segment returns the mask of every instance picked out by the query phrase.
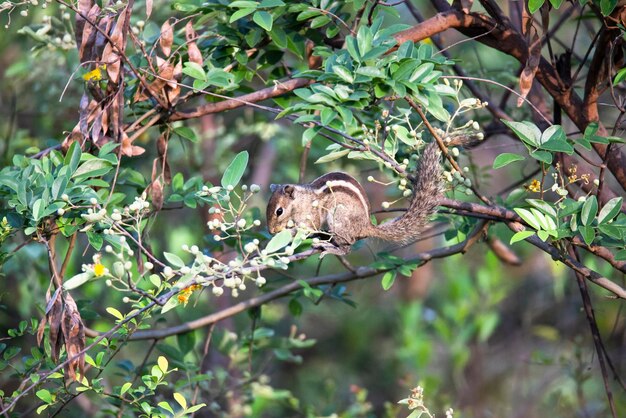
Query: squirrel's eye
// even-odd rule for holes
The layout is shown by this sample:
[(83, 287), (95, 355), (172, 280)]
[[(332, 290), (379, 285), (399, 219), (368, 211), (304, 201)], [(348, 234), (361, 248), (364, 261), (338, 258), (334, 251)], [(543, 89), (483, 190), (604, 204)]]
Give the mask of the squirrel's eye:
[(280, 207), (278, 208), (277, 208), (275, 213), (276, 213), (277, 216), (281, 216), (283, 213), (283, 209), (284, 208)]

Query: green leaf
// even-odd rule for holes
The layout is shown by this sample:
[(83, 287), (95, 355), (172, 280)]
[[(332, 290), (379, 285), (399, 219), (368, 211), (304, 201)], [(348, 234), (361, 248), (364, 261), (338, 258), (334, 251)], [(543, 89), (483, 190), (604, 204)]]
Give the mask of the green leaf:
[(538, 232), (537, 230), (537, 235), (541, 240), (545, 242), (549, 237), (550, 235), (547, 231), (543, 230), (539, 230)]
[(521, 140), (528, 144), (532, 146), (538, 146), (540, 142), (541, 135), (541, 131), (533, 123), (525, 121), (523, 122), (517, 122), (513, 121), (501, 120), (504, 124), (510, 128)]
[(296, 317), (301, 315), (303, 308), (302, 304), (296, 299), (291, 299), (289, 302), (288, 307), (291, 314)]
[(194, 130), (188, 127), (182, 126), (174, 129), (174, 133), (178, 135), (182, 138), (186, 139), (194, 143), (197, 143), (199, 139), (196, 134)]
[(243, 151), (238, 153), (230, 164), (225, 171), (222, 177), (221, 182), (222, 187), (226, 188), (228, 186), (236, 186), (240, 181), (244, 173), (248, 163), (249, 155), (247, 151)]
[(36, 396), (46, 403), (49, 404), (53, 402), (53, 399), (51, 393), (46, 389), (41, 389), (36, 392)]
[(43, 216), (45, 209), (44, 203), (43, 199), (39, 198), (34, 202), (32, 210), (33, 216), (33, 217), (37, 223)]
[(380, 78), (384, 77), (384, 73), (379, 69), (375, 67), (371, 66), (365, 66), (357, 69), (355, 73), (363, 75), (370, 77), (376, 77)]
[(354, 78), (352, 74), (346, 67), (339, 65), (333, 65), (332, 70), (335, 74), (336, 74), (344, 81), (348, 83), (352, 83), (354, 82)]
[(90, 272), (84, 272), (74, 276), (63, 283), (63, 288), (66, 290), (70, 290), (78, 287), (85, 283), (89, 280), (94, 277), (94, 274)]
[(522, 161), (526, 158), (518, 154), (510, 153), (505, 153), (498, 155), (495, 159), (493, 163), (493, 168), (498, 169), (503, 167), (513, 162), (518, 161)]
[(65, 165), (69, 166), (70, 173), (74, 173), (78, 166), (81, 158), (82, 153), (79, 142), (75, 140), (72, 144), (66, 154), (64, 161)]
[(107, 160), (98, 158), (94, 158), (84, 162), (73, 174), (71, 178), (82, 179), (84, 178), (97, 177), (107, 173), (111, 168), (111, 163)]
[(120, 396), (122, 396), (131, 388), (132, 384), (132, 382), (127, 382), (121, 387), (120, 392)]
[(106, 310), (109, 314), (120, 320), (122, 320), (124, 317), (120, 311), (115, 308), (111, 307), (107, 307)]
[(396, 278), (397, 272), (396, 270), (393, 270), (385, 272), (382, 278), (381, 283), (383, 290), (387, 291), (388, 290), (392, 287), (394, 283)]
[(163, 409), (169, 412), (173, 415), (174, 415), (174, 412), (171, 406), (165, 401), (161, 401), (156, 405)]
[(180, 406), (184, 409), (188, 408), (187, 407), (187, 403), (186, 400), (183, 395), (177, 392), (176, 391), (173, 395), (174, 398)]
[(180, 257), (175, 254), (167, 252), (164, 252), (163, 254), (168, 263), (177, 268), (181, 268), (185, 266), (184, 262)]
[(551, 204), (545, 201), (537, 199), (526, 199), (527, 202), (544, 213), (550, 215), (554, 218), (556, 219), (557, 218), (557, 214), (555, 209), (551, 206)]
[(583, 239), (587, 245), (591, 245), (595, 237), (595, 231), (593, 227), (584, 225), (579, 227), (579, 230), (583, 238)]
[(430, 62), (428, 62), (420, 65), (413, 73), (409, 79), (410, 83), (417, 83), (419, 82), (428, 74), (434, 69), (434, 64)]
[(551, 5), (556, 9), (559, 9), (562, 4), (564, 0), (550, 0)]
[(613, 84), (615, 86), (626, 79), (626, 68), (621, 68), (617, 73), (614, 79)]
[(541, 8), (541, 7), (545, 2), (545, 0), (528, 0), (528, 9), (531, 14), (535, 13), (535, 12)]
[(273, 22), (273, 17), (269, 12), (265, 11), (256, 11), (253, 16), (253, 21), (259, 25), (262, 28), (268, 32), (272, 30)]
[(256, 1), (238, 0), (237, 0), (230, 2), (227, 7), (234, 8), (252, 8), (256, 9), (259, 5), (260, 4)]
[(479, 341), (483, 342), (487, 340), (493, 333), (496, 327), (499, 322), (499, 315), (495, 312), (489, 312), (485, 314), (478, 317), (478, 337)]
[(257, 8), (249, 8), (245, 9), (240, 9), (231, 15), (229, 21), (228, 19), (228, 23), (232, 23), (240, 19), (249, 15), (250, 14), (255, 12)]
[(185, 74), (197, 80), (206, 81), (207, 79), (206, 73), (201, 65), (194, 62), (186, 62), (182, 71)]
[(535, 231), (525, 230), (523, 231), (518, 232), (511, 237), (510, 244), (511, 245), (519, 241), (525, 240), (527, 238), (535, 234)]
[(607, 16), (611, 14), (615, 8), (618, 2), (618, 0), (602, 0), (600, 1), (600, 5), (601, 13), (605, 16)]
[(286, 246), (291, 242), (292, 238), (291, 231), (289, 230), (283, 230), (273, 237), (268, 243), (265, 248), (265, 251), (269, 254), (273, 253), (281, 249)]
[(336, 160), (350, 153), (350, 149), (343, 149), (343, 150), (332, 152), (326, 155), (321, 157), (315, 161), (315, 164), (320, 164), (325, 163)]
[(553, 156), (551, 152), (540, 150), (534, 150), (529, 153), (530, 156), (538, 160), (547, 164), (551, 164), (553, 159)]
[(537, 230), (541, 230), (541, 226), (539, 222), (531, 212), (525, 209), (521, 208), (514, 208), (514, 211), (525, 221), (532, 227)]
[(620, 213), (623, 197), (617, 197), (608, 201), (603, 207), (600, 211), (598, 218), (598, 223), (602, 224), (611, 220)]
[(168, 362), (167, 358), (163, 356), (159, 356), (157, 360), (157, 363), (159, 368), (163, 373), (167, 373), (168, 369)]
[(581, 219), (582, 223), (586, 226), (590, 225), (593, 221), (597, 213), (598, 205), (596, 197), (592, 195), (587, 198), (583, 205), (581, 213)]
[(603, 224), (598, 226), (598, 229), (601, 233), (606, 235), (617, 240), (622, 240), (623, 238), (622, 229), (619, 228), (610, 224)]

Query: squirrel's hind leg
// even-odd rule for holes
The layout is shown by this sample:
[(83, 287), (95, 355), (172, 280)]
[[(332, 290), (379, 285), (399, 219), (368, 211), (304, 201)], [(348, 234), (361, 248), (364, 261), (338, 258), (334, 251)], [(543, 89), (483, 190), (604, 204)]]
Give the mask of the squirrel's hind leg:
[(348, 255), (351, 251), (351, 245), (337, 245), (329, 242), (325, 242), (316, 245), (312, 248), (324, 250), (320, 254), (320, 259), (324, 257), (325, 255), (330, 254), (341, 256)]

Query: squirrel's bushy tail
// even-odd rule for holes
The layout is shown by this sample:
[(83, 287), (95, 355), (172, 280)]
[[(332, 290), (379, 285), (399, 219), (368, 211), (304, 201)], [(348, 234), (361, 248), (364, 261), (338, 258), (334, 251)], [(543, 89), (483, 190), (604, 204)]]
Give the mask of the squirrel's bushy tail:
[(440, 163), (440, 152), (435, 142), (427, 145), (420, 160), (418, 167), (414, 175), (412, 197), (408, 209), (401, 217), (373, 228), (372, 236), (388, 241), (398, 242), (403, 244), (411, 242), (418, 238), (431, 215), (435, 213), (443, 191), (442, 176), (442, 169)]

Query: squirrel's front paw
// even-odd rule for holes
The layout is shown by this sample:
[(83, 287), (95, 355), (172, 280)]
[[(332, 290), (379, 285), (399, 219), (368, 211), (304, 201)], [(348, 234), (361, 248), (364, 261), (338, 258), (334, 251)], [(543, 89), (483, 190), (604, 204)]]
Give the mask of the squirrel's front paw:
[(320, 259), (322, 259), (325, 255), (330, 254), (341, 256), (346, 255), (351, 252), (351, 246), (346, 245), (344, 246), (337, 246), (331, 243), (321, 243), (313, 246), (314, 249), (320, 249), (324, 250), (320, 254)]

